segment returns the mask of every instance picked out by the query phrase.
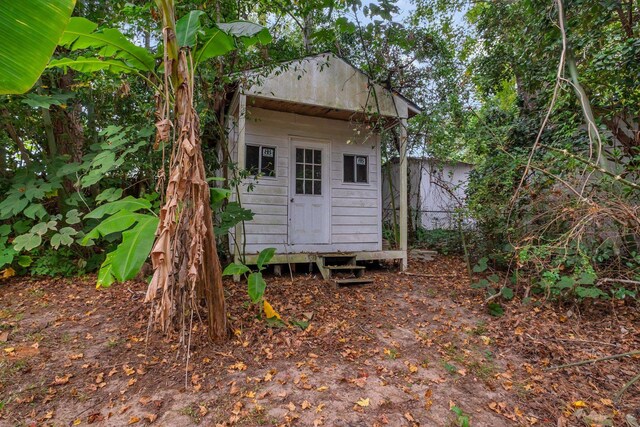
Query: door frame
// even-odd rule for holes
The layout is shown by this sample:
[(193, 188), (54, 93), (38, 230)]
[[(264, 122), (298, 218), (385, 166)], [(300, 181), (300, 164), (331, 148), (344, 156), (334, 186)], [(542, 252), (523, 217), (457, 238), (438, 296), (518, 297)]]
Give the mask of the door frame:
[[(326, 246), (332, 243), (331, 234), (332, 230), (331, 211), (331, 190), (332, 186), (331, 179), (331, 156), (332, 140), (324, 138), (314, 138), (305, 136), (293, 135), (288, 135), (289, 147), (290, 151), (289, 156), (289, 196), (287, 200), (287, 215), (288, 219), (287, 236), (287, 240), (288, 244), (300, 248), (307, 246), (311, 247), (316, 246)], [(291, 228), (292, 217), (291, 200), (296, 197), (295, 189), (296, 181), (295, 171), (296, 167), (296, 163), (295, 148), (313, 148), (318, 149), (320, 146), (322, 153), (322, 174), (323, 192), (322, 196), (326, 219), (326, 243), (293, 243), (291, 237)]]

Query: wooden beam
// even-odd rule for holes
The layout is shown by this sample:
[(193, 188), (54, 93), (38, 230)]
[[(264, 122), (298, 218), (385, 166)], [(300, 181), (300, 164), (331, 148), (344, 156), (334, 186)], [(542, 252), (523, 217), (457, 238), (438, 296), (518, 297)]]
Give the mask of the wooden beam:
[(408, 170), (407, 147), (407, 119), (402, 119), (400, 123), (400, 147), (399, 158), (400, 164), (399, 171), (400, 175), (399, 179), (400, 187), (399, 202), (400, 210), (399, 208), (400, 244), (400, 249), (403, 253), (402, 266), (403, 271), (407, 269), (408, 263), (408, 188)]
[[(292, 253), (286, 254), (280, 253), (276, 253), (271, 260), (269, 264), (294, 264), (299, 263), (316, 262), (320, 257), (345, 256), (345, 252), (324, 252), (320, 253), (310, 252), (304, 252), (302, 253)], [(404, 255), (402, 251), (391, 250), (389, 251), (355, 251), (352, 253), (356, 258), (357, 261), (390, 260), (403, 259)], [(246, 254), (246, 265), (256, 265), (259, 254)]]
[[(245, 150), (246, 152), (245, 139), (246, 111), (246, 95), (242, 93), (242, 89), (240, 86), (239, 90), (240, 94), (238, 102), (238, 110), (237, 153), (236, 163), (238, 172), (245, 169)], [(241, 223), (238, 223), (235, 227), (234, 263), (241, 263), (241, 254), (244, 238), (243, 228)], [(237, 195), (237, 202), (241, 204), (241, 197), (242, 187), (240, 183)], [(233, 276), (235, 281), (239, 281), (240, 277)]]
[(383, 250), (379, 251), (371, 251), (357, 252), (355, 253), (357, 261), (389, 260), (403, 259), (404, 255), (402, 251), (394, 250)]

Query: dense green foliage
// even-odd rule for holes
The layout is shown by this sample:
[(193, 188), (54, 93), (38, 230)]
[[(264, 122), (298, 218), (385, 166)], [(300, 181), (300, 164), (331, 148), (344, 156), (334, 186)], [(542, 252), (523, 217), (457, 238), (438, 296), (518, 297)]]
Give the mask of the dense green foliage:
[[(164, 175), (165, 144), (153, 143), (154, 129), (149, 120), (154, 111), (153, 95), (160, 92), (161, 77), (157, 58), (162, 52), (150, 46), (152, 31), (159, 35), (158, 26), (150, 14), (142, 24), (146, 47), (137, 46), (116, 28), (104, 28), (84, 17), (72, 17), (58, 41), (57, 57), (52, 59), (38, 89), (25, 97), (3, 99), (6, 135), (12, 143), (3, 145), (1, 171), (6, 196), (0, 204), (0, 218), (4, 220), (0, 264), (7, 277), (15, 273), (14, 267), (30, 268), (32, 274), (69, 275), (95, 270), (97, 260), (102, 260), (97, 286), (109, 286), (115, 281), (130, 280), (140, 271), (150, 252), (158, 225), (158, 176)], [(268, 43), (272, 38), (264, 27), (245, 21), (218, 23), (212, 28), (201, 27), (202, 11), (192, 11), (177, 22), (177, 39), (180, 44), (194, 49), (195, 66), (239, 48), (247, 48), (257, 43)], [(242, 208), (232, 206), (221, 217), (219, 231), (223, 233), (240, 220), (251, 218)], [(152, 10), (125, 4), (122, 10), (125, 17), (137, 21), (141, 14)], [(213, 202), (218, 209), (230, 191), (212, 187)], [(119, 85), (115, 99), (104, 92), (115, 82)], [(43, 120), (28, 124), (33, 109)], [(86, 11), (98, 15), (106, 10), (91, 11), (90, 6), (100, 6), (89, 3)], [(48, 247), (57, 250), (62, 246), (69, 248), (52, 255)], [(127, 19), (117, 24), (131, 27)], [(100, 250), (94, 244), (99, 238), (102, 242)], [(67, 103), (73, 99), (72, 112)], [(134, 30), (131, 38), (141, 35)], [(121, 98), (130, 98), (121, 104)]]
[[(476, 164), (469, 187), (469, 209), (479, 228), (482, 246), (476, 248), (476, 255), (486, 254), (494, 268), (505, 269), (513, 276), (509, 286), (496, 282), (490, 287), (492, 292), (514, 286), (525, 294), (539, 292), (554, 298), (618, 297), (636, 296), (640, 270), (637, 262), (639, 225), (637, 213), (638, 193), (638, 124), (640, 113), (637, 82), (640, 75), (640, 9), (637, 3), (620, 1), (585, 2), (581, 1), (547, 2), (525, 1), (470, 4), (465, 16), (474, 31), (466, 38), (461, 56), (464, 73), (470, 77), (467, 90), (473, 95), (461, 122), (449, 119), (449, 128), (474, 156)], [(447, 140), (438, 140), (434, 145), (450, 146)]]
[[(553, 297), (633, 297), (640, 274), (638, 199), (640, 94), (640, 10), (637, 2), (620, 0), (510, 1), (414, 0), (412, 10), (400, 11), (395, 1), (317, 0), (304, 2), (259, 0), (255, 2), (221, 0), (214, 2), (181, 1), (177, 7), (178, 43), (191, 48), (198, 67), (194, 89), (209, 177), (222, 166), (225, 190), (212, 188), (217, 234), (222, 241), (236, 222), (251, 219), (251, 212), (226, 200), (245, 173), (228, 161), (223, 108), (238, 71), (263, 66), (268, 69), (283, 61), (329, 50), (338, 53), (366, 72), (375, 81), (414, 100), (424, 111), (409, 125), (410, 153), (450, 160), (465, 160), (474, 164), (465, 212), (477, 226), (477, 236), (467, 235), (473, 258), (486, 260), (481, 271), (504, 270), (513, 278), (508, 287), (495, 279), (482, 282), (492, 293), (540, 292)], [(147, 257), (137, 256), (124, 263), (126, 242), (140, 242), (147, 254), (163, 187), (168, 148), (153, 138), (157, 89), (160, 85), (162, 46), (159, 15), (152, 3), (117, 2), (85, 1), (78, 5), (49, 66), (30, 94), (4, 97), (0, 102), (0, 193), (0, 267), (21, 273), (63, 275), (84, 273), (103, 266), (99, 281), (105, 285), (132, 277)], [(453, 251), (461, 233), (440, 231), (423, 233), (416, 225), (414, 241)], [(392, 130), (385, 130), (384, 160), (397, 156), (399, 136)]]

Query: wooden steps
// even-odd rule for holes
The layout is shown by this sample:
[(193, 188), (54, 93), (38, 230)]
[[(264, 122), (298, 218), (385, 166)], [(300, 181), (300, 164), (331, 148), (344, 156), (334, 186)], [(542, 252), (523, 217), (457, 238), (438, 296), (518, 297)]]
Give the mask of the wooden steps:
[(356, 255), (351, 253), (331, 253), (329, 254), (319, 254), (316, 263), (325, 281), (329, 281), (333, 280), (338, 286), (346, 285), (372, 283), (374, 281), (363, 276), (367, 267), (356, 264)]
[(360, 277), (362, 278), (350, 278), (336, 279), (334, 280), (336, 284), (336, 285), (341, 286), (363, 284), (373, 283), (373, 279), (368, 278), (364, 278)]
[(362, 275), (366, 269), (367, 268), (363, 266), (353, 265), (330, 265), (326, 267), (330, 272), (351, 272), (358, 276)]

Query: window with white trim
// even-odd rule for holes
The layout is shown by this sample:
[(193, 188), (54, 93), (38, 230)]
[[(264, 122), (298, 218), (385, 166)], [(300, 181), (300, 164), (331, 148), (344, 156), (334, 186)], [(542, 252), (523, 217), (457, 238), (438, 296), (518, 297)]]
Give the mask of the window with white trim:
[(267, 146), (257, 145), (246, 145), (245, 168), (255, 175), (261, 174), (268, 177), (276, 177), (275, 162), (276, 148)]
[(295, 152), (296, 160), (296, 172), (295, 182), (296, 186), (295, 190), (296, 194), (315, 195), (322, 195), (322, 150), (303, 148), (296, 148)]
[(343, 158), (343, 181), (346, 183), (368, 183), (369, 180), (368, 175), (368, 156), (351, 155), (345, 154)]

